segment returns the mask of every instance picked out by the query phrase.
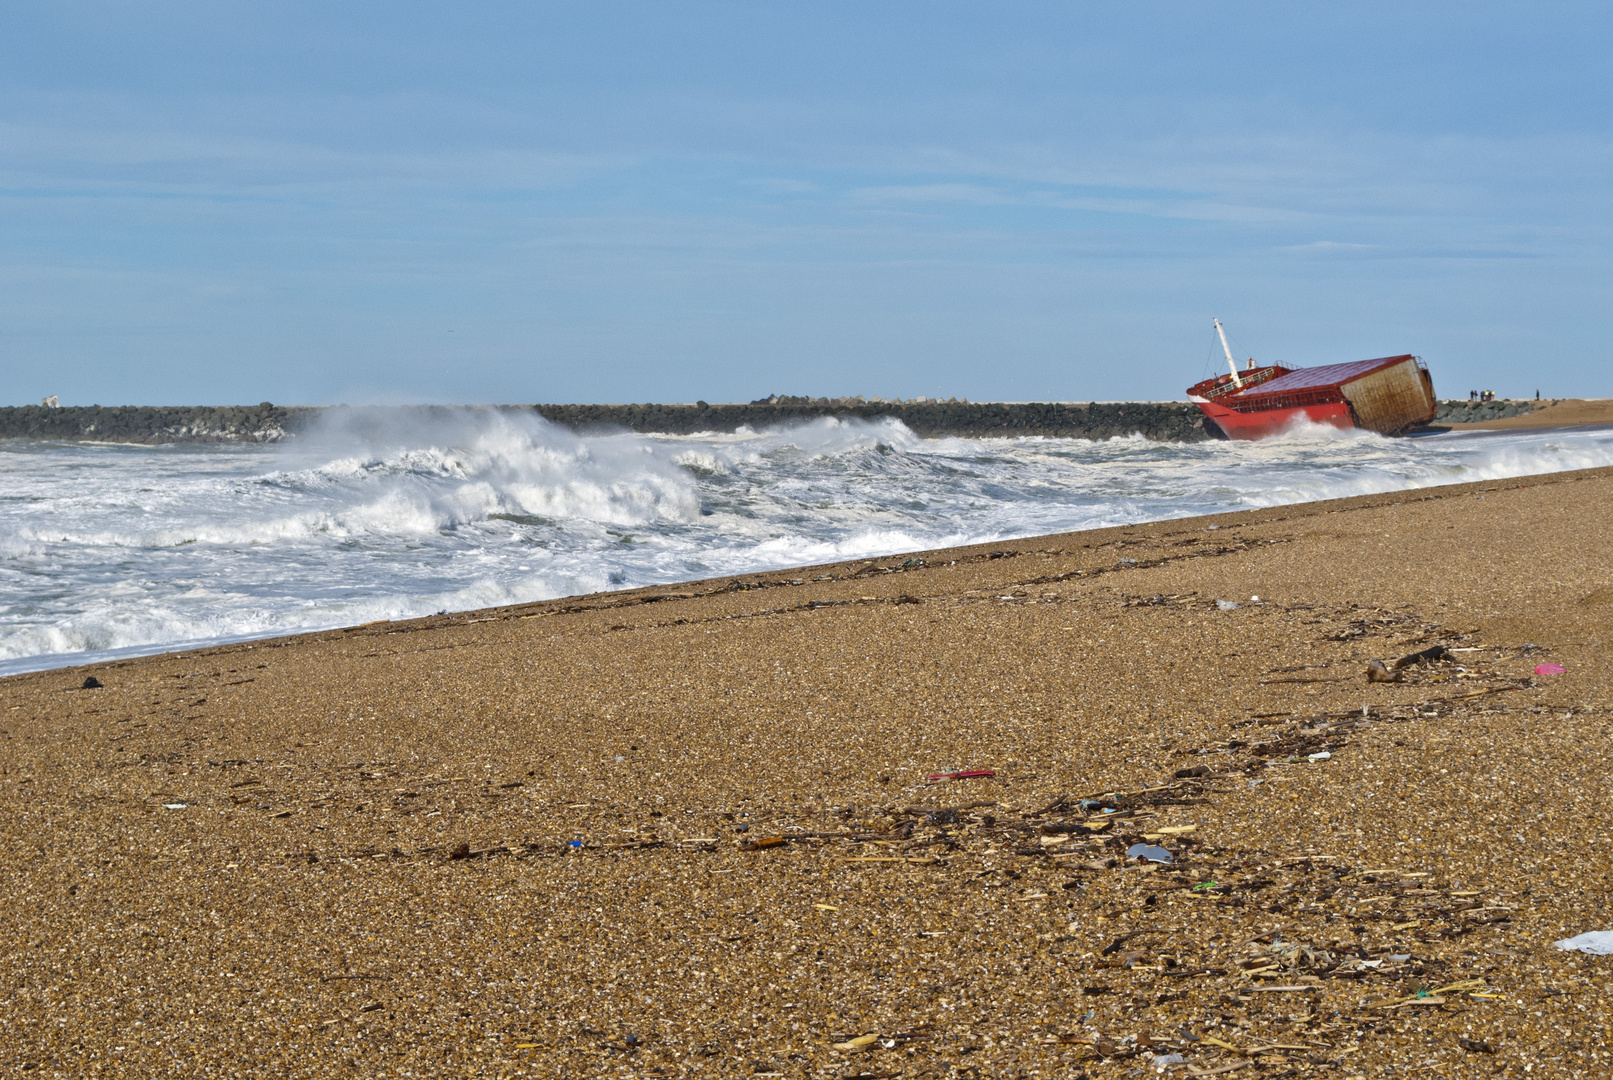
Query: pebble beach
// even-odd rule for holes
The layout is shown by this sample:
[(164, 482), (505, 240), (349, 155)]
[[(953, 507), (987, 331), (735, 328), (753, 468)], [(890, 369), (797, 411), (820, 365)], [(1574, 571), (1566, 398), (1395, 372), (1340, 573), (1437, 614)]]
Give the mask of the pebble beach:
[(1592, 469), (1197, 517), (356, 627), (0, 678), (0, 1070), (40, 1076), (1050, 1077), (1193, 1076), (1596, 1076), (1608, 1072), (1611, 959), (1555, 948), (1554, 941), (1613, 927), (1610, 620), (1613, 616), (1613, 469)]

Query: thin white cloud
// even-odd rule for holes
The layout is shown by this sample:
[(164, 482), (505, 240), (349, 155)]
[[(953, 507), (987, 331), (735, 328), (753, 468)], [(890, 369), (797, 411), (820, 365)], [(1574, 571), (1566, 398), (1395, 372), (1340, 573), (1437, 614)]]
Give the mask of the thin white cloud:
[(1347, 252), (1352, 253), (1373, 250), (1373, 245), (1326, 240), (1318, 240), (1307, 244), (1289, 245), (1284, 246), (1281, 250), (1297, 252), (1331, 253), (1336, 252)]

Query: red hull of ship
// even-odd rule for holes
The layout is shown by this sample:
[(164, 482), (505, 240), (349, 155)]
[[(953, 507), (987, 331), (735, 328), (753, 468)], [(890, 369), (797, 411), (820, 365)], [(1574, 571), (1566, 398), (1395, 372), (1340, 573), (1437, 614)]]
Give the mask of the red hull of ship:
[(1307, 420), (1313, 423), (1347, 429), (1355, 427), (1348, 403), (1340, 401), (1281, 409), (1241, 412), (1222, 407), (1212, 402), (1200, 401), (1198, 406), (1230, 439), (1255, 440), (1275, 434), (1298, 421)]
[(1279, 365), (1255, 366), (1204, 380), (1187, 389), (1188, 396), (1226, 437), (1249, 441), (1273, 435), (1300, 420), (1343, 429), (1357, 428), (1383, 435), (1400, 435), (1435, 418), (1437, 407), (1431, 377), (1422, 362), (1410, 353), (1397, 356), (1297, 369)]

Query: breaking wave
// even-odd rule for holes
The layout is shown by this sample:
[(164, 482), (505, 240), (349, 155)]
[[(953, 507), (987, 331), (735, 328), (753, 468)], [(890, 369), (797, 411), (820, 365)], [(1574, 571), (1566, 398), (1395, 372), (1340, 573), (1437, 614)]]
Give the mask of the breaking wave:
[(1105, 440), (919, 438), (898, 421), (822, 419), (779, 428), (677, 437), (603, 433), (579, 436), (516, 409), (428, 408), (329, 411), (323, 427), (289, 447), (143, 447), (15, 442), (0, 445), (0, 672), (53, 666), (117, 654), (551, 598), (558, 596), (1236, 509), (1613, 464), (1613, 432), (1512, 432), (1397, 440), (1307, 424), (1258, 443), (1165, 444), (1134, 437)]

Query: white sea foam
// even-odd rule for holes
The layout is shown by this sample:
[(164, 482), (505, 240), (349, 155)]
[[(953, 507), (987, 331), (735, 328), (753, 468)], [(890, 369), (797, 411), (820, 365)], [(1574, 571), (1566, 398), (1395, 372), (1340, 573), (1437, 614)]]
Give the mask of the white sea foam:
[(1516, 432), (1396, 440), (1308, 424), (1256, 443), (1163, 444), (1134, 437), (1105, 440), (919, 438), (898, 422), (819, 420), (769, 430), (689, 436), (574, 435), (526, 413), (487, 409), (332, 411), (323, 429), (288, 447), (134, 447), (12, 442), (0, 447), (0, 672), (54, 666), (104, 656), (629, 587), (1209, 512), (1613, 464), (1613, 432)]

